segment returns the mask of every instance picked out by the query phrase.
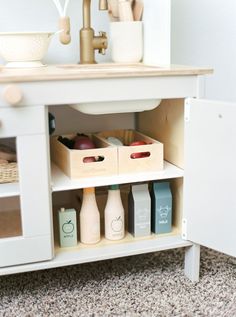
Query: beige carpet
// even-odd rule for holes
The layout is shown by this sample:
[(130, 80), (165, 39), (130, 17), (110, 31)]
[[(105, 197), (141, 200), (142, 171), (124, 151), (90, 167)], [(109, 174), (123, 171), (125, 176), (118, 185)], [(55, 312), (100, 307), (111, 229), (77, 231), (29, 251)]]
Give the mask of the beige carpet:
[(183, 274), (183, 249), (131, 257), (52, 270), (0, 277), (0, 316), (15, 317), (45, 317), (49, 316), (58, 317), (82, 316), (101, 317), (112, 316), (117, 317), (156, 316), (160, 317), (171, 316), (191, 317), (190, 316), (236, 317), (236, 261), (232, 258), (206, 249), (202, 249), (201, 266), (201, 279), (199, 283), (191, 283)]

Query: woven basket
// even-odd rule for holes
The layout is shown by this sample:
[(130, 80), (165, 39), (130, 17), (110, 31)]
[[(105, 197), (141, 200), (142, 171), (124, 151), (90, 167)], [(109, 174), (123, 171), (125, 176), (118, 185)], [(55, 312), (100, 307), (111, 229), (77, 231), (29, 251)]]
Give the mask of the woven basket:
[(2, 163), (4, 164), (0, 164), (0, 183), (6, 183), (17, 182), (18, 180), (18, 170), (17, 163)]

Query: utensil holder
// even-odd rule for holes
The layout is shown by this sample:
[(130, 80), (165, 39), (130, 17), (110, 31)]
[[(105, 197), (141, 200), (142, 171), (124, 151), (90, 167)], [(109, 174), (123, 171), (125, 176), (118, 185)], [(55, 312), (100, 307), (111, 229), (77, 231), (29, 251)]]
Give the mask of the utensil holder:
[(122, 63), (136, 63), (141, 61), (143, 56), (143, 26), (142, 21), (127, 21), (123, 22), (114, 22), (110, 23), (110, 29), (111, 51), (112, 61)]

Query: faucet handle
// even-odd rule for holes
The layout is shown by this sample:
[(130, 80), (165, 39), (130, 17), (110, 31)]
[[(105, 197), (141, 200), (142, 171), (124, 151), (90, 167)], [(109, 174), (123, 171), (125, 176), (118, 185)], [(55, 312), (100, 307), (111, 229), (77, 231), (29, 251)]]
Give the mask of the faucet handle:
[(105, 55), (106, 53), (106, 49), (104, 48), (100, 48), (98, 51), (99, 54)]
[(106, 32), (102, 31), (99, 31), (99, 36), (102, 40), (102, 44), (101, 42), (102, 46), (98, 49), (100, 50), (98, 50), (99, 54), (105, 55), (107, 46), (107, 36)]
[(99, 31), (99, 36), (103, 38), (107, 38), (107, 36), (106, 32), (102, 31)]

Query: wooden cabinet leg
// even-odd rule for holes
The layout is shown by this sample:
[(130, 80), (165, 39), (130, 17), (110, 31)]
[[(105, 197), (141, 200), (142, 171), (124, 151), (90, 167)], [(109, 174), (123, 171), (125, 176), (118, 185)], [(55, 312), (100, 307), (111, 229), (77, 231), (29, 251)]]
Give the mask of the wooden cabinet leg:
[(185, 264), (184, 271), (186, 276), (193, 282), (198, 282), (199, 280), (200, 259), (200, 245), (196, 244), (195, 244), (190, 247), (186, 248), (185, 255)]

